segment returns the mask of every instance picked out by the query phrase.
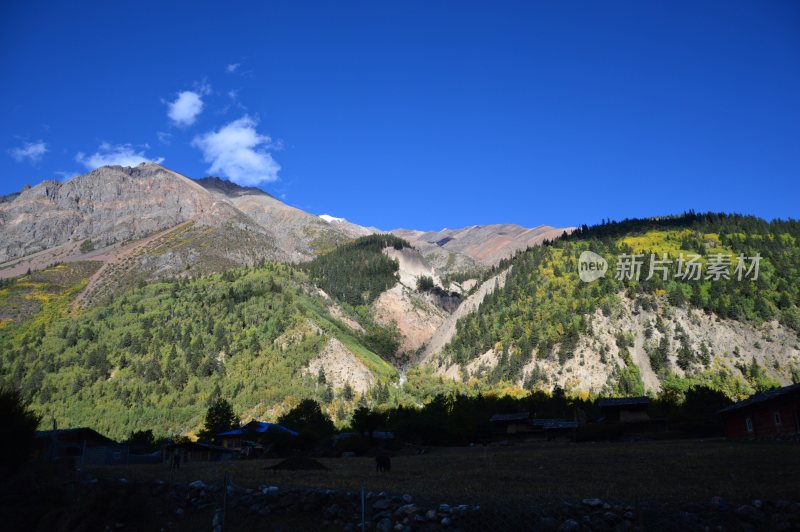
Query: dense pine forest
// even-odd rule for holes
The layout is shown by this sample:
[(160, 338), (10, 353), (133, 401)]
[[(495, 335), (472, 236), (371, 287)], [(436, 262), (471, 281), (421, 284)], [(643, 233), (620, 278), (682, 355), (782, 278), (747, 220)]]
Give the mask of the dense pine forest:
[(410, 247), (408, 243), (397, 237), (390, 235), (370, 235), (342, 245), (330, 252), (302, 266), (317, 286), (333, 297), (354, 307), (361, 305), (368, 305), (384, 291), (392, 287), (397, 281), (398, 264), (381, 252), (385, 247), (392, 247), (399, 249)]

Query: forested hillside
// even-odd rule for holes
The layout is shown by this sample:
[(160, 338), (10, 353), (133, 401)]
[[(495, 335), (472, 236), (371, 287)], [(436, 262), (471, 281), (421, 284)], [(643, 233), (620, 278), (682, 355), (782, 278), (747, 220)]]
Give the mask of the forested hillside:
[(318, 286), (330, 295), (351, 306), (368, 305), (384, 291), (392, 287), (397, 281), (398, 264), (381, 252), (386, 247), (401, 249), (410, 245), (403, 240), (388, 234), (366, 236), (340, 246), (328, 253), (317, 258), (302, 266), (314, 282)]
[[(736, 398), (800, 377), (800, 224), (794, 221), (769, 223), (753, 217), (690, 214), (654, 220), (634, 220), (580, 228), (573, 234), (520, 253), (485, 274), (508, 271), (504, 285), (487, 294), (479, 308), (458, 320), (455, 336), (431, 365), (408, 369), (403, 384), (389, 362), (401, 340), (397, 327), (377, 324), (369, 304), (397, 282), (398, 264), (381, 251), (388, 246), (401, 249), (409, 244), (391, 235), (373, 235), (349, 242), (307, 264), (292, 266), (270, 263), (215, 274), (147, 284), (114, 295), (108, 302), (86, 309), (71, 305), (100, 263), (78, 262), (61, 264), (6, 281), (0, 287), (0, 382), (19, 389), (48, 426), (55, 418), (61, 426), (91, 426), (116, 438), (148, 428), (161, 435), (192, 433), (198, 429), (210, 398), (227, 397), (240, 417), (274, 420), (304, 397), (317, 399), (338, 424), (346, 423), (358, 404), (380, 407), (418, 405), (442, 392), (521, 394), (560, 387), (573, 395), (664, 393), (680, 395), (699, 383)], [(578, 259), (587, 250), (609, 261), (603, 278), (587, 283), (579, 278)], [(641, 259), (639, 281), (625, 274), (622, 262), (634, 255)], [(681, 257), (694, 256), (703, 273), (696, 279), (687, 277)], [(757, 277), (750, 261), (737, 273), (738, 258), (760, 257)], [(728, 275), (709, 276), (723, 258)], [(318, 286), (334, 299), (318, 295)]]
[[(779, 220), (771, 223), (752, 217), (692, 213), (677, 217), (617, 222), (582, 228), (543, 247), (529, 249), (498, 265), (497, 271), (513, 266), (504, 286), (486, 298), (478, 311), (458, 321), (458, 333), (445, 352), (456, 363), (467, 364), (492, 348), (500, 360), (487, 376), (490, 380), (524, 380), (530, 384), (547, 377), (538, 373), (537, 360), (555, 360), (562, 365), (572, 358), (581, 336), (593, 336), (592, 315), (597, 309), (608, 317), (620, 311), (625, 299), (633, 301), (634, 312), (657, 309), (668, 314), (670, 309), (699, 308), (722, 319), (737, 320), (757, 327), (773, 319), (796, 333), (800, 328), (800, 222)], [(675, 330), (676, 339), (667, 338), (662, 345), (646, 346), (654, 370), (662, 380), (677, 376), (702, 378), (714, 353), (682, 341), (680, 330)], [(578, 259), (583, 251), (592, 251), (608, 260), (608, 273), (598, 281), (584, 282), (578, 278)], [(620, 255), (641, 255), (641, 275), (639, 280), (618, 277)], [(679, 264), (681, 253), (686, 259), (697, 254), (702, 270), (700, 279), (684, 278), (687, 263)], [(741, 373), (752, 387), (763, 377), (763, 368), (742, 368)], [(711, 262), (727, 263), (728, 278), (708, 278)], [(634, 345), (625, 335), (630, 331), (620, 330), (613, 349), (625, 352)], [(626, 365), (633, 375), (615, 375), (616, 380), (636, 380), (638, 369), (628, 358)], [(746, 271), (757, 254), (761, 257), (757, 279)], [(658, 262), (669, 256), (671, 263), (654, 263), (654, 273), (649, 280), (651, 253)], [(666, 352), (668, 342), (673, 342), (672, 351), (677, 351), (677, 360), (671, 361)], [(735, 270), (741, 254), (746, 260), (742, 273)], [(626, 391), (643, 391), (641, 386), (625, 386)], [(651, 328), (665, 326), (656, 319)]]
[[(304, 274), (289, 266), (270, 264), (262, 267), (237, 269), (211, 276), (152, 284), (121, 294), (105, 305), (73, 315), (68, 314), (70, 299), (85, 283), (89, 270), (70, 263), (8, 282), (0, 292), (0, 306), (5, 317), (0, 324), (0, 373), (3, 381), (20, 389), (48, 425), (54, 417), (63, 426), (90, 426), (117, 438), (137, 429), (152, 429), (164, 435), (190, 432), (199, 427), (209, 397), (218, 394), (231, 400), (239, 415), (273, 419), (303, 396), (316, 398), (332, 411), (346, 412), (355, 398), (351, 390), (333, 390), (321, 376), (303, 370), (324, 347), (329, 338), (335, 338), (384, 385), (397, 373), (392, 367), (364, 346), (366, 334), (360, 335), (335, 322), (313, 290)], [(16, 315), (10, 310), (32, 300), (37, 305), (25, 307), (24, 315)], [(65, 277), (72, 284), (53, 284)], [(59, 272), (78, 271), (71, 277)]]

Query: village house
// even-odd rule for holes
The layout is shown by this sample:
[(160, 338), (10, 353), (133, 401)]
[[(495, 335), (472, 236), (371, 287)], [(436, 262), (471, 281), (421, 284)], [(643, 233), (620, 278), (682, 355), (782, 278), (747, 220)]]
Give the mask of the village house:
[(601, 412), (601, 416), (598, 421), (605, 423), (638, 423), (652, 421), (649, 412), (650, 402), (649, 398), (645, 396), (639, 397), (603, 398), (598, 400), (598, 407)]
[(562, 419), (556, 419), (536, 418), (531, 421), (535, 431), (541, 432), (545, 439), (550, 440), (564, 438), (571, 438), (579, 425), (578, 421), (570, 421)]
[(517, 413), (508, 413), (491, 415), (490, 422), (492, 432), (497, 435), (508, 435), (533, 432), (534, 428), (532, 423), (533, 419), (531, 412), (521, 412)]
[(720, 410), (716, 413), (722, 418), (725, 430), (726, 437), (733, 439), (796, 438), (800, 435), (800, 419), (798, 415), (800, 408), (800, 384), (792, 385), (762, 392)]
[[(392, 431), (381, 431), (377, 430), (369, 434), (373, 440), (382, 441), (389, 441), (395, 439), (395, 433)], [(350, 439), (364, 437), (363, 433), (355, 432), (340, 432), (333, 437), (334, 443)]]
[(299, 435), (297, 432), (281, 425), (272, 423), (253, 420), (238, 428), (217, 434), (223, 448), (236, 451), (240, 454), (247, 457), (254, 457), (263, 453), (265, 449), (264, 444), (277, 439), (282, 438), (289, 437), (293, 438)]
[(543, 437), (547, 439), (552, 439), (560, 437), (570, 437), (579, 422), (562, 419), (538, 418), (528, 412), (496, 414), (489, 419), (493, 434), (500, 436), (507, 435), (525, 435)]
[(234, 459), (239, 455), (238, 451), (226, 448), (222, 446), (201, 442), (184, 441), (184, 442), (166, 444), (163, 454), (163, 462), (174, 465), (176, 456), (178, 456), (180, 464), (205, 461), (225, 461)]
[(66, 429), (56, 429), (36, 432), (37, 450), (37, 455), (41, 460), (58, 461), (75, 466), (127, 463), (128, 455), (128, 446), (120, 444), (88, 427), (79, 427)]

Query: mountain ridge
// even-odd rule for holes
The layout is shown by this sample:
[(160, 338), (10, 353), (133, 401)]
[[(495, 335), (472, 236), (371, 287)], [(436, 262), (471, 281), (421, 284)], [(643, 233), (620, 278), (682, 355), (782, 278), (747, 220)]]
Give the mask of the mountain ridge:
[(424, 250), (430, 251), (433, 246), (449, 251), (465, 255), (484, 266), (493, 266), (517, 252), (559, 237), (563, 234), (573, 232), (574, 227), (561, 228), (545, 225), (528, 228), (511, 223), (503, 224), (474, 225), (456, 229), (443, 229), (439, 231), (422, 231), (410, 229), (395, 229), (390, 232), (407, 240), (414, 245), (418, 245)]
[[(57, 263), (92, 259), (114, 265), (120, 286), (176, 275), (195, 275), (268, 260), (292, 263), (305, 262), (354, 238), (386, 232), (374, 227), (364, 227), (336, 217), (312, 214), (287, 204), (257, 187), (244, 187), (219, 177), (189, 178), (157, 163), (143, 163), (134, 167), (111, 166), (103, 167), (65, 181), (44, 180), (36, 185), (3, 197), (0, 210), (0, 278), (8, 278)], [(510, 224), (483, 227), (476, 233), (476, 226), (449, 231), (460, 243), (444, 246), (431, 245), (432, 232), (413, 231), (419, 249), (441, 276), (478, 270), (529, 245), (534, 245), (560, 231), (545, 225), (530, 229)], [(160, 233), (164, 246), (136, 244), (139, 240), (150, 239)], [(97, 276), (103, 277), (109, 268), (102, 268)], [(201, 239), (216, 245), (197, 245)]]
[[(231, 398), (238, 411), (272, 420), (301, 398), (313, 397), (342, 425), (358, 405), (420, 405), (438, 392), (521, 394), (562, 389), (572, 396), (680, 393), (694, 386), (707, 386), (732, 398), (800, 378), (800, 223), (712, 213), (648, 218), (563, 229), (499, 224), (432, 231), (398, 230), (386, 232), (304, 212), (256, 188), (242, 187), (218, 178), (191, 179), (155, 164), (131, 168), (105, 167), (65, 183), (46, 181), (0, 203), (0, 246), (7, 255), (29, 253), (0, 264), (0, 383), (15, 386), (41, 411), (54, 414), (62, 424), (88, 423), (119, 435), (129, 430), (155, 428), (163, 434), (194, 431), (202, 413), (198, 403), (216, 390)], [(580, 253), (591, 250), (609, 259), (609, 272), (616, 271), (613, 255), (636, 252), (645, 257), (682, 253), (761, 256), (760, 279), (684, 282), (676, 277), (634, 281), (608, 276), (585, 284), (577, 273)], [(134, 423), (126, 413), (134, 409), (142, 415)], [(162, 419), (178, 420), (159, 427)]]
[[(268, 260), (249, 267), (219, 262), (222, 273), (192, 268), (189, 274), (153, 281), (147, 274), (131, 284), (106, 285), (93, 279), (102, 263), (88, 260), (59, 264), (0, 284), (0, 382), (19, 388), (36, 410), (56, 417), (63, 427), (86, 423), (118, 436), (149, 427), (164, 435), (193, 432), (201, 422), (203, 401), (213, 392), (229, 398), (238, 412), (261, 419), (275, 419), (302, 398), (314, 398), (339, 425), (345, 424), (359, 403), (382, 408), (419, 405), (442, 393), (515, 395), (563, 390), (570, 396), (679, 394), (702, 385), (735, 399), (775, 385), (800, 380), (800, 269), (800, 225), (796, 222), (770, 222), (748, 217), (690, 214), (682, 217), (582, 227), (568, 235), (522, 251), (492, 267), (454, 279), (439, 275), (421, 252), (393, 234), (375, 234), (353, 240), (306, 263), (291, 265)], [(630, 282), (609, 276), (590, 284), (578, 279), (577, 258), (588, 248), (604, 256), (635, 250), (646, 252), (760, 253), (764, 260), (758, 282), (684, 283), (673, 279)], [(189, 222), (134, 243), (149, 248), (135, 260), (123, 255), (100, 278), (114, 277), (114, 270), (154, 271), (199, 244), (222, 249), (231, 233)]]

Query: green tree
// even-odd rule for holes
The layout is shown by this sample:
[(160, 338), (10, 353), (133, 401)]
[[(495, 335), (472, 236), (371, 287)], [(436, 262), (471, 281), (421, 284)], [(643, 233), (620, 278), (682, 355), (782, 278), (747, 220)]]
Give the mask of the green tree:
[(218, 434), (238, 427), (240, 420), (234, 413), (232, 405), (226, 400), (220, 397), (218, 397), (212, 400), (208, 408), (203, 429), (198, 434), (201, 439), (207, 439), (213, 441), (217, 441)]
[(315, 401), (311, 399), (305, 399), (288, 412), (279, 418), (278, 423), (303, 434), (311, 435), (319, 439), (332, 435), (335, 429), (333, 422), (323, 413), (319, 404)]
[(330, 252), (304, 264), (302, 268), (307, 272), (316, 285), (335, 298), (352, 306), (368, 305), (383, 292), (397, 283), (397, 273), (399, 266), (396, 260), (390, 258), (382, 252), (385, 247), (393, 247), (398, 250), (408, 245), (406, 242), (392, 235), (369, 235), (344, 244)]
[(428, 292), (434, 288), (434, 282), (432, 278), (428, 276), (420, 276), (417, 280), (416, 287), (418, 291), (423, 292)]
[(144, 452), (152, 449), (155, 447), (156, 443), (152, 430), (148, 429), (147, 430), (133, 431), (124, 443), (128, 444), (133, 449)]
[(346, 383), (341, 392), (341, 397), (346, 401), (352, 401), (354, 398), (354, 391), (352, 387), (349, 383)]
[(402, 343), (403, 335), (396, 323), (392, 320), (388, 325), (384, 326), (376, 324), (372, 324), (368, 326), (368, 332), (364, 339), (366, 346), (371, 350), (386, 359), (392, 357), (397, 351)]
[(19, 391), (11, 389), (0, 389), (0, 418), (3, 428), (3, 435), (0, 439), (0, 464), (4, 469), (13, 470), (17, 468), (23, 463), (28, 460), (35, 446), (35, 432), (41, 418), (29, 409), (23, 400)]
[(83, 253), (87, 253), (94, 250), (94, 245), (91, 239), (86, 239), (81, 243), (80, 248), (80, 252)]
[(362, 406), (354, 410), (351, 423), (351, 428), (372, 441), (374, 433), (385, 421), (385, 416), (376, 411), (373, 411), (366, 407)]

